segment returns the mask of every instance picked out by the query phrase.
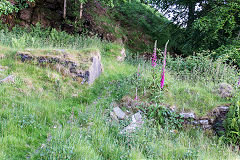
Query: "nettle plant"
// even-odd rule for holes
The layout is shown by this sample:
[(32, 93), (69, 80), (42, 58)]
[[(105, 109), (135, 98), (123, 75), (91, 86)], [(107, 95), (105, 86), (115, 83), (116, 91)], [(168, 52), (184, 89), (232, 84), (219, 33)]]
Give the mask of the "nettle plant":
[(147, 117), (151, 119), (154, 119), (154, 122), (158, 125), (162, 126), (164, 128), (168, 127), (170, 129), (180, 129), (184, 126), (182, 125), (184, 121), (182, 116), (178, 114), (177, 113), (172, 111), (164, 106), (156, 104), (155, 105), (151, 105), (146, 109), (143, 111), (146, 112)]

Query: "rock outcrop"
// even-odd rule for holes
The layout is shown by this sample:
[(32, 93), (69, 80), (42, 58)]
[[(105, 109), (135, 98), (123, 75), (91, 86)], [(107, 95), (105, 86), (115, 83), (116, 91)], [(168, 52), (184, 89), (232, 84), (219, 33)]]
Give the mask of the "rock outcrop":
[(78, 81), (82, 83), (87, 82), (88, 84), (92, 84), (95, 80), (95, 79), (99, 77), (103, 70), (100, 53), (98, 50), (85, 50), (81, 52), (82, 51), (70, 51), (57, 49), (55, 50), (28, 50), (21, 52), (17, 52), (17, 58), (23, 62), (28, 62), (45, 67), (49, 67), (59, 72), (64, 76), (69, 76)]

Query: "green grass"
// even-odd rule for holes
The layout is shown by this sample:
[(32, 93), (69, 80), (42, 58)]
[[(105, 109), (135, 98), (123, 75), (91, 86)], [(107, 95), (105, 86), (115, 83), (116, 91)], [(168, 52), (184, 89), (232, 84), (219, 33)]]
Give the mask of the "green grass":
[[(196, 83), (192, 81), (194, 77), (192, 76), (183, 77), (184, 73), (180, 74), (170, 67), (175, 64), (169, 61), (168, 66), (166, 84), (164, 91), (152, 88), (153, 80), (151, 74), (151, 63), (140, 60), (129, 59), (124, 62), (117, 62), (115, 56), (110, 56), (109, 50), (114, 53), (120, 46), (92, 39), (88, 42), (74, 43), (60, 47), (57, 42), (52, 41), (47, 45), (45, 44), (43, 48), (51, 48), (56, 45), (56, 48), (83, 49), (92, 44), (96, 44), (100, 45), (99, 49), (102, 53), (102, 60), (104, 71), (102, 75), (90, 86), (86, 85), (82, 85), (68, 77), (64, 77), (57, 72), (51, 69), (20, 62), (13, 57), (19, 48), (11, 49), (6, 47), (4, 53), (7, 57), (0, 60), (0, 65), (9, 67), (8, 69), (0, 73), (1, 78), (11, 74), (16, 76), (15, 83), (11, 84), (4, 83), (0, 85), (0, 159), (7, 160), (30, 159), (104, 159), (212, 159), (239, 159), (239, 153), (224, 143), (217, 137), (212, 134), (208, 134), (198, 128), (192, 129), (187, 127), (174, 133), (170, 132), (171, 128), (166, 127), (163, 129), (159, 126), (154, 125), (151, 120), (147, 120), (143, 127), (135, 133), (129, 135), (120, 134), (121, 129), (124, 127), (123, 123), (109, 122), (110, 118), (109, 114), (113, 107), (112, 102), (119, 102), (123, 96), (127, 95), (134, 98), (136, 85), (139, 87), (139, 96), (141, 101), (171, 104), (177, 105), (180, 109), (192, 110), (196, 111), (198, 115), (203, 115), (219, 104), (230, 101), (226, 99), (220, 99), (217, 94), (211, 91), (219, 82), (207, 78), (213, 83), (207, 83), (201, 80)], [(6, 46), (12, 47), (12, 41), (6, 37), (5, 41), (1, 42)], [(136, 78), (136, 72), (140, 62), (140, 72), (142, 79)], [(40, 46), (26, 43), (24, 47), (41, 48)], [(160, 77), (160, 68), (157, 68), (157, 81)], [(208, 74), (199, 74), (198, 76), (206, 79)], [(232, 68), (228, 68), (224, 73), (228, 75)], [(223, 81), (231, 82), (226, 75)], [(40, 37), (35, 37), (37, 41), (41, 41)], [(146, 93), (143, 92), (145, 87)]]

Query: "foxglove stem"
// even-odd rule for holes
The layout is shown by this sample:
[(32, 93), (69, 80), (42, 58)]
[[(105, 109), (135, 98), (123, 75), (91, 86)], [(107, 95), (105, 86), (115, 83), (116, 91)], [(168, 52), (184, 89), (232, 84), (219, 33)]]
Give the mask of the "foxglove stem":
[(165, 71), (166, 61), (167, 47), (167, 46), (169, 42), (169, 40), (168, 40), (165, 45), (164, 57), (163, 62), (162, 70), (161, 79), (161, 90), (164, 86), (165, 76)]
[(136, 89), (135, 100), (138, 100), (137, 91), (137, 86)]
[(140, 77), (140, 65), (139, 63), (137, 74), (138, 77)]
[(157, 39), (155, 42), (153, 54), (152, 59), (152, 67), (156, 67), (157, 63), (156, 64), (157, 60), (157, 56), (156, 52), (157, 48)]

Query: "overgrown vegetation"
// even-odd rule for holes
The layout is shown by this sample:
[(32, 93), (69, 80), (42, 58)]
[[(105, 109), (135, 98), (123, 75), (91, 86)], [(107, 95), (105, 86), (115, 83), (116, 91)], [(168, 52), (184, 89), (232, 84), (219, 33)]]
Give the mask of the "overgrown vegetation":
[[(43, 30), (34, 33), (13, 29), (13, 32), (1, 31), (1, 44), (7, 47), (0, 47), (6, 57), (0, 60), (0, 65), (9, 67), (1, 73), (1, 79), (9, 75), (16, 75), (15, 83), (6, 83), (0, 84), (0, 155), (2, 159), (102, 159), (239, 159), (238, 152), (233, 150), (214, 135), (207, 136), (200, 128), (191, 129), (187, 127), (181, 129), (179, 116), (161, 108), (161, 104), (165, 103), (170, 105), (174, 104), (180, 109), (186, 109), (193, 110), (202, 115), (220, 103), (227, 103), (228, 99), (220, 99), (217, 94), (210, 91), (221, 81), (225, 81), (231, 84), (235, 85), (237, 78), (235, 69), (221, 62), (213, 62), (207, 57), (183, 59), (174, 59), (169, 56), (167, 60), (166, 83), (163, 91), (156, 87), (152, 87), (153, 81), (151, 64), (140, 59), (128, 59), (121, 63), (116, 61), (109, 48), (119, 48), (114, 44), (103, 42), (97, 39), (74, 36), (70, 37), (77, 41), (65, 41), (66, 33), (54, 33), (59, 37), (58, 41), (52, 40), (51, 31)], [(61, 48), (71, 48), (80, 49), (93, 46), (101, 49), (104, 72), (92, 86), (81, 85), (68, 77), (63, 77), (57, 72), (50, 69), (19, 62), (14, 58), (16, 51), (23, 48)], [(126, 95), (134, 98), (136, 86), (138, 87), (138, 93), (139, 101), (146, 102), (153, 102), (157, 104), (150, 107), (151, 111), (147, 112), (148, 116), (143, 127), (130, 135), (120, 133), (124, 123), (110, 122), (109, 114), (113, 107), (113, 101), (117, 103)], [(157, 66), (155, 80), (159, 82), (161, 65)], [(40, 44), (34, 43), (29, 39), (18, 41), (22, 36), (31, 37)], [(214, 66), (203, 72), (198, 72), (210, 65)], [(225, 70), (221, 73), (215, 72), (222, 70), (222, 66)], [(16, 38), (18, 45), (14, 45)], [(214, 69), (219, 65), (218, 71)], [(218, 73), (223, 76), (218, 78)], [(230, 73), (235, 77), (229, 77)], [(137, 76), (137, 71), (141, 77)]]
[[(239, 147), (240, 135), (239, 68), (240, 64), (239, 51), (239, 0), (230, 2), (219, 0), (215, 2), (207, 1), (185, 1), (181, 2), (173, 0), (152, 1), (144, 0), (117, 0), (106, 1), (80, 0), (67, 3), (66, 16), (61, 24), (72, 26), (75, 30), (70, 32), (82, 34), (72, 34), (53, 28), (43, 28), (39, 22), (34, 27), (22, 28), (18, 26), (12, 27), (10, 32), (8, 25), (0, 24), (0, 159), (123, 159), (240, 159)], [(90, 52), (100, 50), (104, 71), (100, 77), (90, 86), (78, 82), (69, 77), (49, 68), (29, 63), (22, 63), (15, 57), (16, 53), (27, 49), (40, 55), (55, 49), (64, 49), (71, 54), (77, 52), (84, 52), (88, 58)], [(230, 110), (224, 123), (225, 131), (220, 138), (210, 131), (204, 131), (200, 127), (184, 125), (180, 112), (194, 112), (199, 118), (210, 114), (215, 107), (230, 104)], [(144, 125), (132, 133), (121, 133), (123, 129), (130, 124), (131, 119), (115, 121), (111, 118), (110, 113), (116, 105), (121, 105), (126, 97), (135, 103), (134, 109), (140, 112), (144, 118)], [(4, 0), (0, 2), (0, 15), (7, 15), (16, 12), (33, 4), (33, 0), (19, 1), (14, 5)], [(157, 40), (159, 49), (155, 68), (148, 61), (139, 56), (139, 52), (151, 52), (154, 40)], [(161, 86), (162, 63), (163, 57), (161, 50), (167, 40), (170, 40), (166, 62), (165, 81), (164, 87)], [(226, 83), (234, 87), (233, 97), (224, 98), (220, 96), (218, 88), (220, 83)], [(125, 61), (119, 63), (116, 59), (120, 55), (125, 43), (127, 57)], [(173, 13), (173, 23), (163, 16), (156, 9), (169, 13)], [(10, 75), (14, 78), (13, 82), (5, 83), (1, 81)], [(170, 11), (172, 6), (176, 6), (178, 14)], [(127, 106), (121, 106), (122, 110), (127, 112)], [(179, 20), (183, 15), (188, 18)], [(199, 6), (198, 10), (193, 10), (197, 5)], [(85, 15), (83, 19), (82, 11)], [(176, 112), (172, 112), (173, 107)]]

